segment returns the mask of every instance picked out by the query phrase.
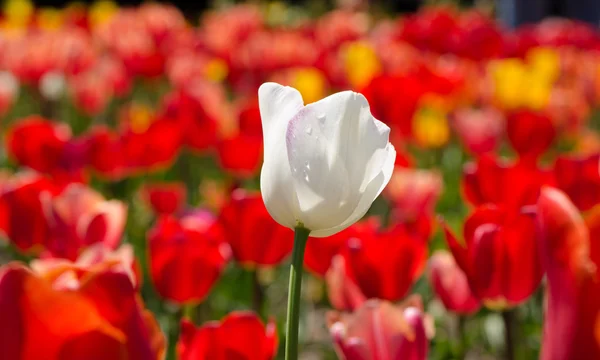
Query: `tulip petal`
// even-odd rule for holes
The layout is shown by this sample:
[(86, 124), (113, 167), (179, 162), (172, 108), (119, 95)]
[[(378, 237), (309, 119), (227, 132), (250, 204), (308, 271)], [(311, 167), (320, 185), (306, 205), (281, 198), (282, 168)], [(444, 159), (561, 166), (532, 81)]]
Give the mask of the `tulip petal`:
[(288, 158), (286, 143), (286, 133), (289, 121), (303, 108), (303, 101), (299, 92), (291, 87), (285, 87), (275, 83), (264, 83), (259, 89), (259, 106), (263, 125), (264, 143), (264, 162), (261, 174), (261, 192), (269, 213), (279, 224), (292, 228), (296, 226), (296, 218), (295, 214), (299, 214), (296, 193), (293, 185), (292, 176)]
[(360, 219), (366, 214), (374, 200), (379, 196), (391, 178), (393, 172), (396, 153), (395, 148), (390, 143), (387, 147), (388, 154), (385, 162), (379, 174), (369, 183), (353, 212), (343, 223), (337, 226), (327, 229), (311, 232), (311, 237), (326, 237), (336, 233), (348, 227)]
[(298, 199), (301, 221), (305, 227), (311, 230), (318, 230), (331, 227), (330, 224), (340, 224), (352, 213), (356, 200), (356, 193), (351, 190), (350, 179), (347, 170), (343, 161), (331, 147), (335, 130), (331, 123), (321, 123), (316, 112), (308, 107), (299, 112), (290, 122), (287, 132), (288, 159)]

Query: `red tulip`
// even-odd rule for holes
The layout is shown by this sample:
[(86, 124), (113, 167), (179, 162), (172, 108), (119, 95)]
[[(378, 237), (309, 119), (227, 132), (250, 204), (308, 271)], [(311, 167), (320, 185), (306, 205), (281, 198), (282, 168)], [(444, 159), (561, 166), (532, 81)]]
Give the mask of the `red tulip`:
[(30, 251), (38, 254), (46, 245), (49, 234), (49, 230), (42, 205), (41, 196), (43, 192), (49, 195), (56, 195), (61, 189), (53, 183), (46, 179), (36, 174), (20, 174), (11, 179), (4, 184), (0, 197), (0, 223), (1, 229), (12, 243), (21, 251)]
[(223, 169), (242, 177), (251, 177), (256, 174), (260, 167), (262, 156), (262, 150), (263, 146), (261, 137), (251, 136), (240, 134), (233, 137), (220, 140), (217, 145), (217, 152), (220, 165)]
[[(416, 77), (406, 76), (398, 76), (382, 75), (375, 78), (361, 91), (369, 101), (372, 112), (374, 116), (392, 127), (397, 128), (404, 137), (409, 137), (412, 133), (412, 119), (414, 114), (418, 107), (418, 103), (425, 91), (425, 84), (419, 81)], [(404, 89), (402, 98), (399, 99), (393, 95), (399, 93), (400, 89)]]
[(600, 159), (600, 153), (583, 158), (565, 157), (557, 158), (554, 165), (554, 175), (556, 182), (556, 187), (565, 192), (579, 209), (583, 211), (589, 210), (600, 202), (600, 173), (599, 169)]
[(341, 9), (330, 12), (319, 18), (314, 30), (316, 39), (320, 46), (326, 49), (335, 49), (350, 41), (358, 40), (365, 36), (367, 31), (366, 20), (361, 13)]
[(244, 266), (271, 266), (280, 264), (292, 251), (293, 243), (293, 232), (289, 229), (277, 224), (268, 213), (260, 194), (249, 194), (240, 189), (233, 192), (229, 201), (221, 210), (219, 221), (222, 227), (227, 241), (231, 247), (233, 257)]
[(186, 145), (197, 151), (204, 151), (215, 145), (217, 141), (218, 121), (208, 109), (209, 106), (206, 101), (193, 96), (189, 91), (180, 90), (167, 95), (164, 99), (159, 116), (166, 119), (177, 122), (182, 130), (183, 139)]
[(345, 261), (346, 276), (357, 284), (364, 295), (368, 298), (378, 298), (393, 301), (401, 299), (407, 294), (410, 288), (423, 272), (427, 258), (427, 243), (426, 239), (410, 235), (402, 225), (396, 225), (384, 231), (379, 231), (373, 226), (358, 237), (351, 238), (340, 251)]
[(550, 175), (547, 171), (539, 169), (528, 162), (519, 162), (511, 163), (502, 159), (486, 155), (479, 158), (474, 162), (466, 164), (463, 171), (462, 189), (466, 200), (474, 206), (482, 205), (487, 203), (500, 204), (516, 207), (535, 204), (537, 200), (541, 186), (550, 182)]
[(184, 17), (180, 10), (171, 5), (155, 3), (148, 3), (140, 6), (137, 10), (137, 14), (144, 24), (146, 29), (152, 36), (155, 43), (159, 44), (167, 40), (174, 33), (186, 27), (186, 22)]
[(152, 208), (155, 213), (160, 215), (169, 214), (174, 214), (183, 209), (184, 206), (187, 200), (187, 190), (184, 183), (178, 182), (172, 182), (170, 183), (153, 183), (144, 185), (142, 192), (142, 196), (145, 200)]
[(458, 265), (464, 272), (468, 280), (470, 288), (475, 296), (490, 308), (503, 308), (517, 305), (527, 300), (539, 285), (543, 274), (537, 249), (535, 223), (533, 216), (525, 209), (519, 211), (488, 205), (477, 208), (469, 217), (464, 224), (464, 243), (460, 243), (446, 225), (445, 230), (446, 240)]
[(541, 234), (539, 238), (542, 262), (547, 274), (548, 286), (546, 294), (547, 302), (545, 313), (544, 332), (540, 360), (591, 359), (600, 358), (600, 338), (598, 323), (600, 312), (600, 285), (597, 268), (600, 264), (600, 213), (596, 212), (584, 221), (577, 209), (564, 193), (554, 188), (543, 188), (538, 203), (538, 224)]
[(165, 352), (165, 339), (152, 315), (146, 311), (127, 274), (109, 269), (86, 270), (65, 268), (62, 272), (49, 274), (37, 274), (17, 263), (12, 263), (0, 269), (0, 344), (4, 358), (17, 359), (106, 359), (162, 359)]
[(86, 165), (89, 150), (87, 142), (76, 138), (71, 138), (71, 133), (68, 125), (55, 123), (36, 115), (32, 115), (19, 121), (9, 132), (7, 136), (7, 143), (9, 155), (22, 165), (50, 175), (57, 181), (67, 184), (71, 182), (82, 182), (84, 178), (83, 170)]
[(163, 73), (165, 60), (158, 47), (152, 35), (140, 15), (134, 9), (128, 9), (120, 11), (107, 22), (97, 29), (97, 32), (94, 37), (98, 40), (120, 59), (131, 74), (150, 78), (154, 78), (159, 76)]
[(132, 106), (123, 113), (123, 126), (119, 138), (122, 153), (120, 154), (125, 160), (126, 168), (130, 171), (134, 172), (139, 171), (146, 172), (149, 170), (161, 169), (167, 167), (175, 161), (183, 144), (183, 131), (179, 123), (166, 118), (162, 118), (158, 117), (142, 107)]
[(227, 263), (230, 255), (230, 248), (223, 240), (221, 229), (214, 216), (206, 211), (200, 210), (179, 219), (169, 216), (161, 216), (154, 227), (149, 232), (148, 237), (150, 272), (153, 283), (160, 296), (177, 303), (192, 303), (201, 301), (206, 297)]
[(271, 321), (265, 326), (257, 315), (251, 312), (237, 311), (229, 314), (219, 322), (215, 321), (206, 323), (197, 329), (190, 321), (184, 320), (181, 325), (181, 334), (177, 346), (178, 357), (182, 360), (194, 360), (198, 359), (225, 360), (233, 359), (240, 360), (269, 360), (274, 359), (277, 349), (278, 340), (275, 322)]
[(100, 126), (92, 127), (84, 137), (89, 146), (88, 159), (89, 166), (97, 173), (103, 177), (114, 179), (121, 178), (125, 173), (125, 160), (123, 156), (122, 147), (117, 134), (106, 127)]
[(7, 135), (7, 146), (10, 156), (23, 165), (38, 171), (48, 173), (57, 168), (62, 158), (65, 145), (71, 136), (69, 126), (55, 123), (36, 115), (31, 116), (20, 120), (9, 131)]
[(512, 146), (515, 150), (522, 158), (526, 157), (536, 159), (544, 153), (553, 143), (556, 136), (556, 130), (550, 117), (545, 114), (528, 110), (520, 110), (520, 111), (509, 114), (507, 120), (507, 132), (508, 138)]
[(487, 59), (493, 59), (503, 55), (505, 50), (505, 34), (502, 29), (494, 19), (478, 10), (459, 11), (455, 32), (447, 34), (449, 38), (446, 44), (448, 44), (451, 52), (463, 57), (477, 61), (481, 61)]
[(437, 250), (431, 257), (429, 261), (429, 281), (435, 293), (441, 300), (447, 309), (456, 313), (467, 315), (477, 312), (481, 306), (479, 301), (472, 293), (468, 283), (468, 280), (465, 274), (456, 263), (452, 255), (447, 252), (442, 250)]
[(456, 12), (453, 8), (446, 6), (440, 6), (438, 7), (432, 7), (416, 13), (406, 18), (401, 24), (401, 30), (400, 35), (402, 39), (420, 49), (432, 51), (438, 53), (443, 53), (448, 52), (452, 43), (448, 37), (457, 32), (458, 23), (458, 16), (456, 16)]
[(243, 41), (247, 39), (249, 35), (262, 28), (264, 23), (264, 19), (259, 7), (251, 4), (244, 4), (232, 7), (227, 11), (218, 11), (207, 13), (202, 22), (201, 27), (202, 40), (209, 51), (216, 54), (220, 57), (228, 60), (232, 58), (233, 54)]
[(46, 247), (50, 255), (54, 257), (63, 257), (74, 261), (82, 249), (96, 243), (102, 243), (113, 249), (119, 245), (125, 225), (127, 214), (127, 205), (117, 200), (106, 201), (100, 194), (91, 189), (79, 184), (71, 184), (59, 196), (53, 196), (48, 193), (42, 193), (41, 198), (50, 232)]
[(304, 266), (315, 275), (323, 278), (332, 264), (332, 259), (346, 244), (352, 238), (364, 236), (368, 236), (379, 226), (379, 222), (374, 218), (353, 224), (348, 228), (329, 237), (316, 239), (310, 237), (306, 244), (304, 260)]
[(238, 115), (238, 120), (240, 132), (250, 136), (256, 136), (262, 138), (263, 135), (262, 130), (262, 124), (260, 115), (260, 111), (257, 98), (253, 98), (247, 101), (242, 105)]
[(404, 360), (426, 360), (428, 351), (427, 321), (420, 298), (413, 297), (400, 305), (395, 305), (386, 301), (376, 300), (369, 300), (353, 313), (349, 314), (340, 313), (333, 311), (327, 314), (327, 322), (336, 347), (339, 358), (349, 360), (385, 360), (389, 359)]

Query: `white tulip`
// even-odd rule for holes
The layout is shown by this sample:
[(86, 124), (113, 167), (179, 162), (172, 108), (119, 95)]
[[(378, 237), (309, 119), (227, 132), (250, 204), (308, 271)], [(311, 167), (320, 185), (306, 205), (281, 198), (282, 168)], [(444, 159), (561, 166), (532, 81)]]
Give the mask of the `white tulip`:
[(362, 94), (349, 91), (337, 93), (319, 101), (305, 106), (301, 95), (296, 89), (273, 83), (265, 83), (258, 90), (264, 140), (264, 162), (261, 173), (261, 191), (264, 202), (269, 213), (279, 224), (291, 228), (302, 226), (311, 231), (310, 235), (314, 237), (326, 237), (341, 231), (361, 219), (387, 184), (392, 174), (396, 153), (394, 147), (389, 142), (389, 127), (373, 117), (366, 99)]

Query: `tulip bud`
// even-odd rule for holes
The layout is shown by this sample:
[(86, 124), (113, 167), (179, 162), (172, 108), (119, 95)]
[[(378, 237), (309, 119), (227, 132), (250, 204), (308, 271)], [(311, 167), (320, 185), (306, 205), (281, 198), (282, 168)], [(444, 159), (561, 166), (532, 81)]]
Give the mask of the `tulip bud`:
[(294, 228), (300, 225), (310, 230), (313, 237), (326, 237), (343, 230), (361, 218), (389, 181), (394, 166), (395, 149), (389, 142), (389, 128), (371, 115), (368, 102), (363, 95), (348, 91), (335, 94), (315, 103), (305, 106), (298, 90), (273, 83), (266, 83), (259, 88), (259, 103), (264, 133), (264, 163), (261, 174), (261, 190), (265, 204), (271, 216), (283, 226)]

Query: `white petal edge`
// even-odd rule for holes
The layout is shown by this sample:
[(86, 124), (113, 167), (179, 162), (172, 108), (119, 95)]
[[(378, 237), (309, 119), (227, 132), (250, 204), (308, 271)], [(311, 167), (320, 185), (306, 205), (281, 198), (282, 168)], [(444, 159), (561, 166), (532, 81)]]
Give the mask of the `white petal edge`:
[(264, 160), (260, 180), (261, 193), (267, 210), (274, 220), (283, 226), (295, 228), (299, 211), (296, 193), (293, 183), (291, 171), (288, 160), (285, 137), (289, 121), (304, 107), (303, 100), (300, 93), (296, 89), (275, 83), (264, 83), (258, 90), (260, 112), (263, 130), (264, 146)]

